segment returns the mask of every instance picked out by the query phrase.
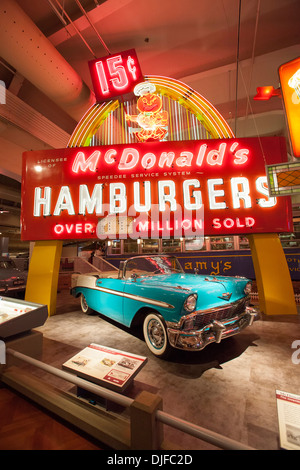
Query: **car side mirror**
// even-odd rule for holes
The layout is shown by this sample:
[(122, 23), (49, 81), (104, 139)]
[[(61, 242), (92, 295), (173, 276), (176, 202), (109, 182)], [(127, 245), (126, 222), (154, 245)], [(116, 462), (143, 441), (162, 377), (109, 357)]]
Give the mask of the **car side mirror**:
[(137, 277), (138, 279), (138, 274), (137, 273), (133, 273), (132, 275), (131, 273), (131, 278), (133, 282), (136, 282)]

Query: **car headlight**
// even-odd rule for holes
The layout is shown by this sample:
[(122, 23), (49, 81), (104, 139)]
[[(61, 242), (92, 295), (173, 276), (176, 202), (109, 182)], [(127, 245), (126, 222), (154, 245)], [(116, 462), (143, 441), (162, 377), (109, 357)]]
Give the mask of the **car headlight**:
[(186, 299), (184, 303), (184, 309), (189, 312), (191, 312), (195, 309), (197, 300), (197, 295), (195, 294), (190, 294)]
[(244, 290), (245, 294), (247, 295), (251, 293), (252, 287), (252, 283), (250, 282), (248, 282), (245, 287)]

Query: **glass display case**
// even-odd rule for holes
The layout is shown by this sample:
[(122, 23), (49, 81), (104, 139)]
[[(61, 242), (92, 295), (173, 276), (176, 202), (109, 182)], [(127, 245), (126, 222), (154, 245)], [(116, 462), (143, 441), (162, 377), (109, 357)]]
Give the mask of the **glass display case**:
[(30, 330), (43, 325), (48, 317), (48, 309), (46, 305), (38, 304), (6, 297), (0, 297), (0, 338), (4, 339)]

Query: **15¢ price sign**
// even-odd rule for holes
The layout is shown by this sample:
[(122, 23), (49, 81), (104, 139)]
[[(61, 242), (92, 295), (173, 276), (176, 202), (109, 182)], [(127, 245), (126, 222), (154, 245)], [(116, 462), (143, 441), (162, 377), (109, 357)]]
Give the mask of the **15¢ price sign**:
[(101, 58), (90, 61), (89, 65), (91, 76), (96, 98), (98, 102), (107, 101), (118, 96), (127, 94), (132, 92), (135, 85), (144, 80), (143, 77), (136, 53), (134, 49), (131, 49), (126, 51), (121, 52)]

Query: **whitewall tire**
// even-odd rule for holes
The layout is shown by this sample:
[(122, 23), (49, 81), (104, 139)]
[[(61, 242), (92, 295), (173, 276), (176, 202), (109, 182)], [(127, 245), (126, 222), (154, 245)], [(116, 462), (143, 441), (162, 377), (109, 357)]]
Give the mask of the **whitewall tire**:
[(143, 325), (143, 332), (145, 341), (150, 351), (156, 356), (162, 358), (168, 356), (172, 349), (170, 345), (168, 340), (166, 327), (162, 316), (157, 313), (152, 312), (147, 315), (144, 320)]
[(89, 307), (87, 303), (84, 295), (82, 294), (81, 293), (80, 299), (80, 303), (82, 312), (87, 315), (90, 315), (94, 313), (94, 311)]

